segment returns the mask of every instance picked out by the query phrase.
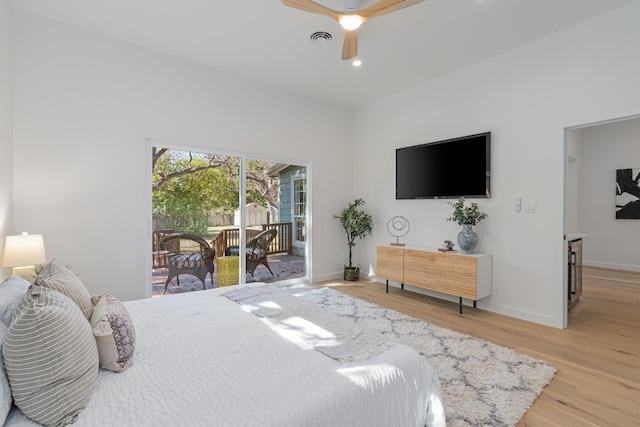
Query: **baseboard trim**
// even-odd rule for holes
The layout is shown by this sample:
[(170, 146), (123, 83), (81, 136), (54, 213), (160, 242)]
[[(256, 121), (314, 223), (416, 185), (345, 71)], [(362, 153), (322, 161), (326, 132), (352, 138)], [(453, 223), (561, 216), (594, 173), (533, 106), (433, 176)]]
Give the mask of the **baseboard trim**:
[(637, 272), (640, 272), (640, 265), (630, 265), (611, 263), (602, 262), (587, 260), (583, 260), (583, 265), (588, 266), (618, 270)]
[(330, 273), (319, 275), (314, 275), (311, 280), (312, 283), (316, 283), (334, 280), (342, 280), (343, 276), (343, 272), (333, 272), (335, 273)]
[[(534, 312), (497, 304), (493, 304), (489, 301), (477, 300), (477, 307), (484, 310), (510, 317), (555, 328), (562, 329), (562, 320), (546, 314)], [(408, 291), (457, 303), (459, 301), (457, 297), (405, 284), (404, 288)], [(400, 284), (395, 282), (390, 281), (388, 286), (400, 288)], [(374, 280), (380, 283), (386, 283), (385, 279), (375, 278), (369, 280)], [(463, 299), (463, 305), (469, 305), (473, 304), (469, 300)]]

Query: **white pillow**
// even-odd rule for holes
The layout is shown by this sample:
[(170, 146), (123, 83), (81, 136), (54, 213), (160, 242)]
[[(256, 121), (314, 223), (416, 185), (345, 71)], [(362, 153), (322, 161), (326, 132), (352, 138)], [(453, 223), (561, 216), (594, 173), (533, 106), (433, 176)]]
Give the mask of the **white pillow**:
[(14, 319), (6, 333), (2, 350), (5, 367), (15, 405), (30, 419), (48, 426), (66, 425), (75, 421), (78, 414), (89, 402), (97, 381), (98, 369), (98, 356), (96, 344), (90, 324), (75, 303), (62, 293), (35, 285), (28, 290), (15, 312)]
[(4, 323), (0, 322), (0, 425), (4, 424), (4, 422), (12, 406), (12, 398), (11, 391), (6, 373), (4, 367), (2, 353), (2, 349), (4, 338), (7, 328)]
[(28, 281), (16, 275), (8, 277), (4, 282), (0, 283), (0, 322), (9, 327), (12, 320), (13, 314), (16, 308), (26, 292), (30, 285)]

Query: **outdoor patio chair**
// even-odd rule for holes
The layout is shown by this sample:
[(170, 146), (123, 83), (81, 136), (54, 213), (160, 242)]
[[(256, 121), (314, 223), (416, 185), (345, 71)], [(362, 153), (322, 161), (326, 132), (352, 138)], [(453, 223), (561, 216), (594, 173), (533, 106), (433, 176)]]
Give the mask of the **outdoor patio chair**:
[(197, 277), (202, 281), (203, 289), (206, 289), (205, 281), (208, 273), (213, 281), (215, 249), (211, 248), (209, 244), (203, 239), (196, 235), (185, 233), (176, 233), (167, 236), (162, 239), (160, 245), (160, 250), (168, 252), (169, 262), (169, 271), (163, 294), (166, 292), (169, 282), (175, 277), (179, 286), (179, 274), (189, 274)]
[[(249, 241), (246, 246), (246, 271), (253, 276), (255, 269), (261, 264), (268, 268), (268, 269), (273, 277), (274, 275), (269, 265), (267, 256), (269, 247), (271, 243), (277, 235), (277, 229), (269, 229), (262, 232)], [(239, 256), (239, 246), (230, 246), (225, 250), (225, 255), (230, 256)]]

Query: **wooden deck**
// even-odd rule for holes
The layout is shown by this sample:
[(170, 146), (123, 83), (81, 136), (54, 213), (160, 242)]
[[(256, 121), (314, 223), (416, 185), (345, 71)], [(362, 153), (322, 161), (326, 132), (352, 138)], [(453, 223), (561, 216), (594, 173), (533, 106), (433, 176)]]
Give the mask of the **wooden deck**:
[[(304, 257), (294, 255), (282, 254), (268, 256), (269, 265), (273, 271), (274, 277), (264, 265), (258, 266), (254, 272), (255, 276), (247, 275), (246, 282), (273, 282), (302, 277), (305, 277), (305, 261)], [(197, 277), (189, 275), (180, 275), (180, 285), (178, 285), (175, 278), (170, 282), (165, 295), (187, 292), (203, 290), (201, 281)], [(167, 268), (157, 268), (153, 270), (153, 297), (162, 296), (168, 272)], [(212, 280), (209, 274), (205, 283), (206, 289), (217, 288), (217, 265)]]

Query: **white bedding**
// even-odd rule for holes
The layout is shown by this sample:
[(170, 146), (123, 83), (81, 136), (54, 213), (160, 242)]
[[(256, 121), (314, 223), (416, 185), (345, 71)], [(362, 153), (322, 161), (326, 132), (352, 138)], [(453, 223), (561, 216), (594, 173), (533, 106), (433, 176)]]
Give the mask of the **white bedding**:
[[(304, 348), (276, 332), (261, 318), (244, 310), (239, 304), (221, 295), (231, 287), (158, 298), (125, 302), (135, 325), (137, 341), (133, 365), (122, 373), (100, 370), (96, 389), (87, 408), (81, 412), (75, 426), (296, 426), (444, 426), (444, 416), (438, 379), (424, 358), (408, 347), (397, 345), (366, 360), (342, 363), (312, 348)], [(4, 426), (32, 426), (37, 425), (24, 417), (14, 406)]]

